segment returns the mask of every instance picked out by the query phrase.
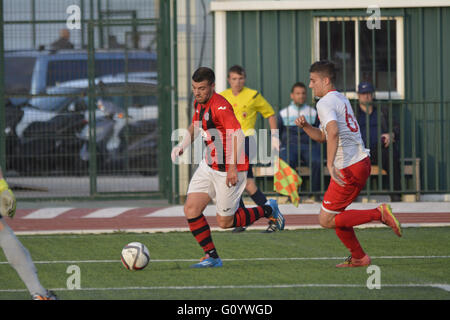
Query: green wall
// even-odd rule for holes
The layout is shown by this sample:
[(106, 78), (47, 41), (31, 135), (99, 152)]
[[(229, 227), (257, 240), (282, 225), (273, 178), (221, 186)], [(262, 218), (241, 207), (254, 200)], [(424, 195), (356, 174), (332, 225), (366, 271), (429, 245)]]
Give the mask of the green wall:
[[(403, 124), (403, 144), (402, 158), (416, 157), (421, 158), (421, 179), (423, 192), (450, 192), (450, 150), (446, 141), (450, 135), (450, 7), (443, 8), (418, 8), (387, 10), (382, 9), (382, 15), (403, 16), (404, 20), (405, 84), (405, 101), (393, 101), (392, 105), (403, 118), (397, 120)], [(313, 16), (340, 16), (365, 15), (365, 11), (349, 10), (322, 11), (248, 11), (227, 13), (227, 67), (236, 64), (243, 65), (247, 72), (247, 85), (260, 91), (273, 106), (276, 111), (290, 103), (289, 93), (292, 85), (295, 81), (302, 81), (308, 84), (308, 69), (312, 62), (313, 28)], [(260, 118), (257, 125), (268, 127)], [(309, 101), (312, 98), (309, 90)]]

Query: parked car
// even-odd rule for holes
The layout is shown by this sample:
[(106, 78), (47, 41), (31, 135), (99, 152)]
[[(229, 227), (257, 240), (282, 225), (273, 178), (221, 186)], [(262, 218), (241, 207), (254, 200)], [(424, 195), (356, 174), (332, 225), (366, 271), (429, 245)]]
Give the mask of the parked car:
[(80, 170), (76, 156), (82, 145), (82, 141), (76, 137), (76, 133), (80, 131), (85, 126), (86, 122), (84, 114), (87, 107), (83, 98), (74, 95), (78, 93), (78, 89), (61, 87), (49, 90), (51, 94), (62, 94), (66, 96), (48, 97), (34, 97), (22, 108), (23, 116), (17, 124), (15, 130), (18, 140), (15, 159), (12, 165), (14, 169), (24, 174), (31, 175), (49, 174), (51, 172), (60, 172), (69, 171), (76, 172)]
[[(157, 87), (154, 73), (132, 73), (106, 76), (95, 78), (94, 102), (96, 109), (95, 115), (96, 133), (97, 167), (100, 172), (110, 172), (114, 170), (125, 170), (151, 174), (156, 173), (157, 117)], [(18, 163), (18, 171), (40, 174), (49, 170), (82, 174), (87, 173), (89, 157), (88, 149), (89, 137), (89, 80), (84, 79), (66, 82), (46, 90), (50, 96), (32, 98), (23, 109), (24, 114), (15, 129), (20, 142), (18, 153), (23, 158)], [(133, 128), (137, 127), (146, 129), (138, 132)]]
[[(35, 50), (31, 51), (11, 51), (5, 53), (5, 88), (6, 94), (37, 94), (45, 92), (47, 88), (72, 80), (88, 78), (88, 52), (85, 50), (66, 50), (52, 51), (46, 50), (38, 51)], [(100, 77), (106, 75), (112, 75), (124, 73), (153, 72), (157, 72), (157, 54), (142, 50), (109, 50), (97, 49), (95, 52), (95, 77)]]

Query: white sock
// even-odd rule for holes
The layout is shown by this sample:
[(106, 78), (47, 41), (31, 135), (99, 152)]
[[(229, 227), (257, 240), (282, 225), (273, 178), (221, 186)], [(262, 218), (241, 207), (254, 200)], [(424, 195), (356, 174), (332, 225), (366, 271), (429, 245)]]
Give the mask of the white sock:
[(26, 286), (31, 295), (37, 294), (40, 295), (45, 296), (47, 291), (41, 285), (37, 275), (37, 271), (28, 250), (22, 245), (13, 232), (11, 228), (7, 225), (3, 219), (0, 219), (0, 246), (2, 247), (7, 260), (16, 271)]

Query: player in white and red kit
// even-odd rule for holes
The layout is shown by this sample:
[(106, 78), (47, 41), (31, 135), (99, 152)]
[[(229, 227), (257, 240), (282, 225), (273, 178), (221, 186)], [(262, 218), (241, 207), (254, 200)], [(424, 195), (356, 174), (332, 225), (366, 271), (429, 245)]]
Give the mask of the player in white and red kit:
[(316, 106), (320, 123), (320, 128), (316, 128), (307, 122), (304, 116), (299, 117), (296, 121), (297, 126), (301, 127), (313, 139), (319, 142), (327, 142), (327, 167), (331, 177), (329, 186), (324, 196), (319, 216), (320, 225), (325, 228), (334, 228), (338, 237), (349, 250), (351, 255), (345, 262), (337, 265), (337, 267), (351, 267), (366, 266), (371, 263), (371, 259), (364, 251), (355, 235), (353, 227), (373, 221), (380, 221), (392, 228), (397, 235), (401, 237), (401, 226), (393, 214), (391, 208), (388, 204), (382, 204), (376, 208), (368, 210), (345, 210), (355, 200), (365, 185), (370, 173), (371, 167), (368, 148), (366, 149), (362, 140), (358, 124), (350, 103), (346, 97), (335, 89), (334, 84), (336, 76), (334, 64), (325, 60), (313, 63), (310, 68), (310, 82), (309, 87), (313, 89), (314, 95), (320, 98)]
[(285, 219), (278, 208), (277, 202), (272, 199), (268, 200), (265, 205), (252, 208), (239, 207), (239, 203), (246, 184), (248, 165), (248, 158), (244, 152), (244, 136), (239, 123), (229, 102), (223, 97), (215, 92), (215, 76), (213, 70), (205, 67), (201, 67), (194, 72), (192, 79), (192, 88), (195, 99), (194, 104), (195, 108), (192, 123), (188, 128), (189, 134), (185, 136), (181, 143), (173, 148), (171, 156), (173, 162), (193, 141), (200, 132), (207, 147), (205, 158), (201, 161), (190, 182), (184, 207), (184, 211), (190, 229), (193, 235), (205, 252), (205, 256), (202, 261), (191, 266), (195, 268), (221, 267), (222, 263), (212, 240), (209, 224), (202, 213), (211, 200), (215, 199), (217, 212), (216, 217), (220, 228), (227, 228), (244, 227), (263, 217), (267, 218), (273, 221), (279, 230), (284, 230)]

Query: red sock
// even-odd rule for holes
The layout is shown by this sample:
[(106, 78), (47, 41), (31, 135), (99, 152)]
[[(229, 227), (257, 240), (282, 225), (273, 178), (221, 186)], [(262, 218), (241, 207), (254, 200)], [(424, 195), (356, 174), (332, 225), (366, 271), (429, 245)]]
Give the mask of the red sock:
[(214, 244), (212, 240), (210, 228), (208, 223), (206, 219), (202, 213), (200, 216), (192, 219), (188, 219), (189, 228), (197, 241), (203, 249), (205, 253), (207, 253), (215, 259), (217, 254)]
[(258, 207), (249, 208), (245, 208), (239, 207), (235, 213), (234, 218), (234, 223), (233, 227), (239, 227), (248, 226), (252, 224), (254, 222), (262, 217), (264, 217), (264, 211), (263, 207), (257, 206)]
[(350, 228), (351, 227), (367, 223), (373, 221), (381, 220), (381, 212), (375, 208), (376, 209), (364, 210), (347, 210), (340, 213), (335, 216), (335, 223), (336, 227)]
[(343, 244), (350, 250), (352, 257), (356, 259), (360, 259), (364, 257), (365, 253), (362, 248), (354, 232), (354, 229), (350, 227), (351, 228), (335, 228), (335, 231), (337, 235)]

